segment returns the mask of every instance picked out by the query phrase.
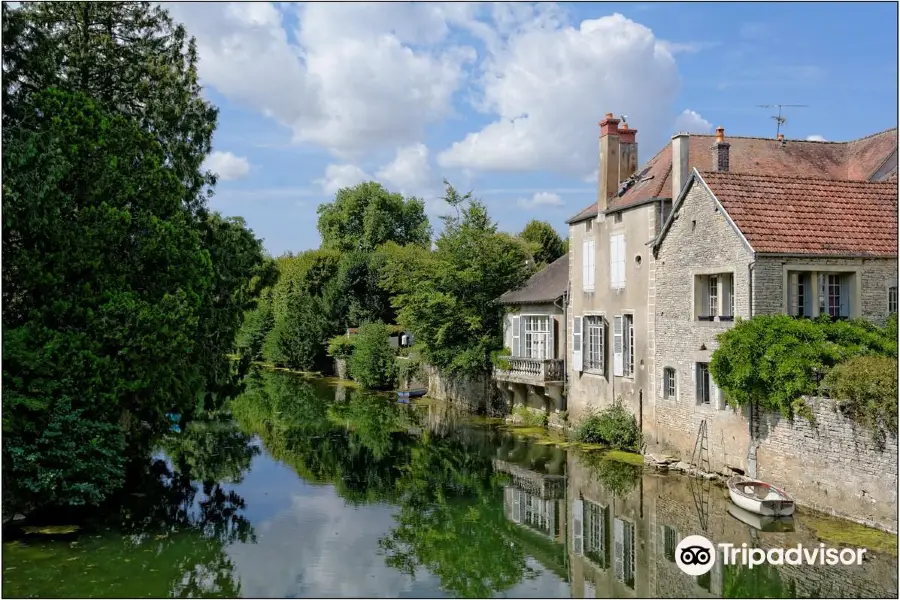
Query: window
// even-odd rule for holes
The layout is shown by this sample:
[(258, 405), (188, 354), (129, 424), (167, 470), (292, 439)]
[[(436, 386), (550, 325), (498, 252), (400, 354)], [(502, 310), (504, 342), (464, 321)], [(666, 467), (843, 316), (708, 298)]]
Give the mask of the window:
[(789, 276), (789, 293), (790, 305), (789, 314), (796, 317), (805, 318), (813, 317), (812, 306), (812, 300), (811, 277), (809, 273), (791, 273)]
[(624, 234), (618, 234), (610, 237), (610, 283), (612, 289), (621, 289), (625, 287), (625, 257), (626, 253), (625, 248), (625, 238)]
[(589, 219), (585, 223), (585, 232), (588, 233), (592, 232), (592, 229), (593, 221)]
[(615, 376), (632, 377), (634, 372), (634, 352), (635, 336), (633, 322), (633, 315), (627, 314), (625, 315), (618, 315), (614, 317), (613, 345), (614, 363), (613, 367)]
[(819, 314), (826, 314), (834, 318), (844, 318), (849, 317), (849, 296), (850, 284), (848, 275), (840, 273), (833, 273), (823, 274), (819, 273)]
[(888, 314), (898, 313), (898, 286), (892, 286), (888, 288)]
[(624, 376), (629, 377), (633, 376), (634, 372), (634, 338), (633, 315), (629, 314), (624, 316), (625, 334), (625, 353)]
[(605, 357), (606, 353), (605, 340), (606, 329), (604, 320), (602, 316), (584, 316), (585, 344), (584, 370), (593, 371), (605, 374)]
[(614, 223), (620, 223), (622, 222), (623, 216), (621, 212), (618, 212), (614, 214)]
[(668, 526), (663, 526), (664, 550), (664, 555), (667, 560), (674, 563), (676, 562), (676, 550), (678, 542), (678, 534), (674, 529)]
[(583, 500), (574, 500), (572, 505), (573, 523), (572, 550), (577, 555), (583, 555), (583, 544), (584, 524), (583, 520), (584, 504)]
[(520, 317), (524, 322), (524, 341), (520, 356), (540, 360), (549, 359), (553, 357), (553, 345), (551, 323), (551, 318), (548, 316), (540, 316), (531, 315)]
[(710, 404), (711, 398), (711, 380), (708, 363), (696, 363), (696, 392), (697, 402), (700, 404)]
[(676, 399), (676, 372), (674, 368), (666, 367), (663, 371), (663, 397), (666, 399)]
[(629, 588), (634, 589), (635, 581), (635, 550), (634, 546), (635, 528), (634, 524), (618, 518), (616, 518), (614, 527), (615, 543), (615, 548), (614, 571), (616, 579), (626, 584)]
[(788, 314), (800, 318), (814, 318), (820, 315), (827, 315), (837, 319), (849, 318), (851, 314), (851, 293), (854, 283), (854, 274), (843, 272), (824, 273), (811, 271), (805, 272), (797, 271), (788, 273), (787, 306)]
[(579, 316), (573, 316), (572, 339), (572, 367), (575, 372), (581, 372), (583, 369), (583, 321), (583, 317)]
[(608, 524), (609, 520), (609, 508), (600, 506), (590, 501), (584, 501), (584, 555), (592, 562), (603, 569), (610, 568), (610, 554)]
[(588, 292), (594, 291), (595, 277), (595, 241), (592, 239), (587, 239), (583, 241), (583, 248), (582, 265), (583, 269), (582, 284), (583, 291)]
[(706, 321), (733, 321), (734, 309), (733, 286), (733, 274), (722, 274), (700, 275), (695, 278), (695, 311), (697, 320)]

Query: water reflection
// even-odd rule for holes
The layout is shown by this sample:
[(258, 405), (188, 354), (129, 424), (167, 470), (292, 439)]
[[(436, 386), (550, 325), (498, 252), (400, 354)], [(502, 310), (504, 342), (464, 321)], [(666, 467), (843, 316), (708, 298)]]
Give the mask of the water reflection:
[(508, 435), (495, 428), (475, 425), (451, 406), (438, 403), (398, 406), (391, 396), (366, 394), (285, 374), (253, 371), (244, 394), (231, 403), (232, 415), (216, 415), (166, 440), (161, 449), (167, 458), (148, 467), (142, 496), (131, 497), (115, 527), (109, 532), (56, 539), (30, 535), (14, 544), (4, 542), (4, 595), (136, 597), (187, 596), (314, 597), (724, 597), (881, 596), (897, 594), (896, 558), (878, 555), (860, 567), (792, 567), (739, 570), (718, 563), (711, 573), (697, 578), (684, 575), (675, 564), (675, 546), (686, 534), (703, 534), (713, 540), (768, 547), (819, 544), (800, 515), (790, 527), (782, 523), (749, 523), (729, 513), (724, 491), (704, 481), (647, 475), (641, 468)]

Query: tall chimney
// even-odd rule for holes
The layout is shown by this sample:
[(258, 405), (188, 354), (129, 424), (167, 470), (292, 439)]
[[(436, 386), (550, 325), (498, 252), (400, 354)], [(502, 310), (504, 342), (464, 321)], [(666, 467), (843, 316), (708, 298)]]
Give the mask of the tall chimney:
[(716, 130), (716, 142), (712, 148), (713, 152), (713, 171), (725, 172), (729, 171), (729, 152), (730, 144), (726, 142), (724, 134), (725, 128), (720, 126)]
[(671, 195), (673, 202), (678, 198), (689, 177), (689, 166), (690, 162), (689, 152), (690, 136), (686, 133), (681, 133), (671, 137), (672, 151), (672, 186)]
[(623, 121), (621, 126), (618, 130), (619, 146), (620, 157), (619, 160), (619, 179), (620, 183), (626, 180), (637, 172), (638, 164), (638, 156), (636, 138), (637, 130), (629, 128), (627, 124)]
[(618, 126), (619, 120), (614, 118), (613, 113), (607, 113), (604, 120), (600, 122), (599, 159), (600, 163), (598, 193), (598, 210), (602, 215), (607, 209), (609, 200), (615, 196), (619, 185), (619, 164), (620, 160)]

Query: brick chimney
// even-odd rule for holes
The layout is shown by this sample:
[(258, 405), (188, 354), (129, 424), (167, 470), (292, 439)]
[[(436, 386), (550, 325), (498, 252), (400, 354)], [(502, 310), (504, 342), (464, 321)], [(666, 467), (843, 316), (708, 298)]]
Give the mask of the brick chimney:
[(638, 156), (636, 138), (637, 130), (629, 128), (627, 124), (623, 121), (621, 125), (618, 129), (619, 147), (619, 182), (624, 181), (636, 173), (638, 166)]
[(725, 172), (729, 171), (729, 154), (730, 144), (725, 141), (725, 128), (720, 126), (716, 130), (716, 143), (712, 146), (713, 155), (713, 159), (712, 163), (714, 171)]
[(673, 202), (677, 199), (688, 179), (690, 174), (689, 166), (690, 162), (689, 150), (690, 142), (690, 136), (685, 133), (680, 133), (672, 137), (671, 141), (672, 149), (672, 186), (671, 195)]
[(607, 209), (609, 200), (614, 197), (618, 189), (619, 180), (620, 147), (618, 126), (619, 120), (614, 118), (613, 113), (607, 113), (604, 120), (600, 122), (599, 157), (598, 210), (602, 215)]

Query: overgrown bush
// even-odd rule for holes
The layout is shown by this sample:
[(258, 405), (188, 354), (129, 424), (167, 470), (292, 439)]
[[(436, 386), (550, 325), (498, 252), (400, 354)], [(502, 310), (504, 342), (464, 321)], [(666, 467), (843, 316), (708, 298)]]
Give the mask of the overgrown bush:
[(511, 354), (511, 350), (505, 347), (500, 350), (492, 352), (491, 357), (491, 361), (494, 367), (500, 370), (508, 370), (511, 368), (511, 364), (508, 359)]
[(871, 430), (877, 441), (883, 441), (886, 431), (896, 435), (898, 426), (898, 380), (897, 376), (898, 362), (896, 358), (876, 356), (859, 356), (834, 367), (824, 379), (823, 384), (844, 414)]
[[(796, 319), (786, 315), (764, 315), (748, 320), (739, 320), (734, 327), (718, 336), (720, 347), (714, 352), (710, 366), (711, 376), (724, 393), (727, 404), (741, 406), (753, 403), (759, 408), (779, 412), (787, 417), (807, 413), (802, 397), (814, 395), (819, 391), (821, 376), (842, 364), (862, 356), (897, 358), (896, 317), (892, 316), (886, 327), (880, 328), (864, 320), (832, 321), (828, 316), (813, 320)], [(876, 394), (896, 396), (896, 375), (893, 382)], [(848, 371), (844, 368), (842, 377), (846, 379)]]
[(394, 385), (397, 375), (395, 362), (396, 352), (390, 345), (388, 338), (391, 332), (391, 327), (379, 322), (362, 324), (354, 342), (354, 348), (349, 360), (350, 376), (365, 388), (374, 389), (385, 389)]
[(328, 356), (340, 359), (345, 359), (351, 356), (355, 344), (354, 339), (355, 338), (349, 337), (345, 334), (339, 334), (329, 340), (327, 350)]
[(634, 452), (639, 452), (642, 444), (642, 437), (634, 415), (625, 407), (619, 397), (611, 406), (597, 412), (593, 412), (582, 419), (576, 428), (574, 434), (577, 442), (601, 444), (617, 449)]

